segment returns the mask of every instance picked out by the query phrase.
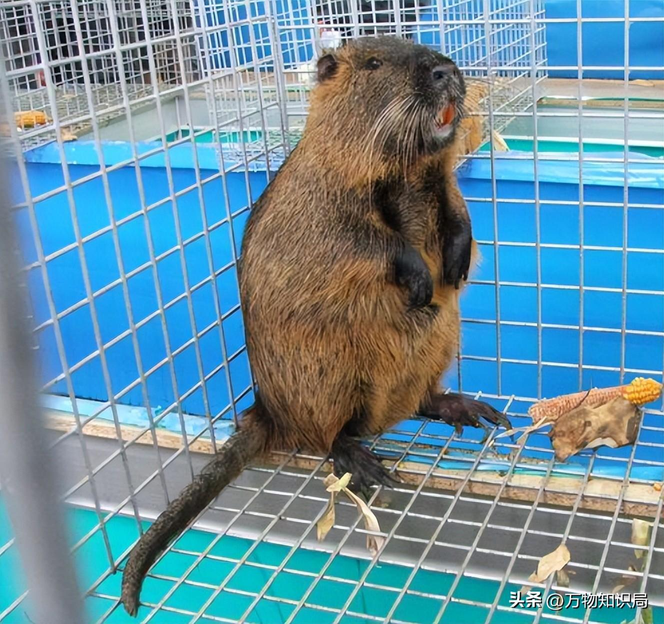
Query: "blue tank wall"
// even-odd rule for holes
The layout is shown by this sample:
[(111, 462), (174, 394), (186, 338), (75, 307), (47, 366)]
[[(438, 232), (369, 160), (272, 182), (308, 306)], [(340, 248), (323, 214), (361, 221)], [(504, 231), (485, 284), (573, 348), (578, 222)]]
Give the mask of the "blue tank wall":
[[(583, 326), (583, 387), (618, 385), (620, 373), (601, 369), (621, 366), (621, 333), (604, 333), (603, 328), (621, 330), (623, 314), (623, 206), (600, 205), (623, 202), (622, 180), (617, 174), (610, 184), (584, 184), (584, 202), (598, 202), (598, 206), (579, 207), (579, 185), (565, 181), (564, 163), (557, 163), (554, 175), (561, 177), (559, 182), (540, 174), (539, 195), (540, 243), (548, 246), (540, 250), (541, 292), (541, 321), (544, 325)], [(475, 278), (480, 281), (500, 281), (500, 308), (496, 302), (494, 284), (474, 284), (463, 297), (463, 318), (487, 320), (489, 324), (464, 322), (462, 333), (465, 354), (525, 361), (521, 363), (501, 363), (501, 395), (538, 396), (538, 329), (532, 325), (538, 323), (538, 277), (536, 212), (531, 162), (519, 163), (531, 179), (521, 179), (513, 164), (508, 174), (512, 179), (497, 180), (497, 238), (494, 227), (492, 202), (470, 201), (476, 239), (483, 241), (500, 241), (496, 258), (493, 246), (482, 246), (483, 259)], [(664, 333), (664, 262), (660, 253), (664, 246), (664, 209), (635, 207), (642, 203), (664, 208), (664, 176), (660, 175), (657, 185), (650, 188), (630, 186), (627, 214), (627, 246), (637, 251), (627, 251), (627, 289), (641, 292), (625, 294), (625, 330)], [(553, 396), (577, 389), (580, 334), (578, 329), (542, 328), (542, 378), (542, 396)], [(660, 380), (664, 359), (664, 337), (660, 335), (625, 335), (625, 368), (644, 370)], [(464, 360), (461, 367), (464, 389), (470, 384), (473, 390), (497, 394), (499, 368), (495, 362)], [(464, 196), (490, 199), (492, 194), (488, 163), (479, 163), (459, 178)], [(584, 244), (582, 275), (579, 244)], [(591, 287), (613, 289), (609, 291), (583, 290)], [(557, 205), (552, 201), (569, 201), (572, 205)], [(588, 181), (599, 181), (588, 171)], [(570, 169), (578, 168), (578, 163), (570, 162)], [(573, 364), (571, 369), (556, 364)], [(500, 325), (494, 323), (500, 314)], [(525, 203), (509, 203), (518, 199)]]
[[(583, 78), (624, 79), (625, 53), (624, 0), (581, 0), (582, 18), (622, 18), (616, 23), (585, 23), (582, 27), (582, 60), (577, 57), (577, 23), (547, 23), (546, 35), (548, 62), (551, 67), (573, 67), (573, 69), (549, 69), (549, 75), (553, 77), (578, 78), (576, 67), (580, 64), (584, 67)], [(629, 66), (646, 68), (630, 72), (629, 79), (664, 79), (664, 26), (664, 22), (632, 22), (629, 31)], [(660, 0), (631, 0), (629, 4), (630, 18), (654, 17), (664, 18), (664, 2)], [(545, 0), (546, 19), (577, 18), (577, 0)], [(592, 67), (616, 67), (617, 69), (592, 70)]]
[[(157, 263), (158, 280), (165, 304), (185, 294), (185, 274), (191, 287), (210, 275), (204, 239), (200, 237), (184, 246), (184, 272), (177, 240), (173, 206), (169, 196), (167, 175), (164, 166), (143, 166), (140, 171), (148, 205), (167, 199), (161, 206), (148, 212), (155, 255), (174, 250)], [(249, 204), (244, 173), (231, 174), (226, 178), (231, 205), (227, 207), (218, 168), (202, 169), (204, 210), (209, 224), (218, 224), (231, 213), (240, 213), (231, 220), (239, 247)], [(190, 321), (186, 298), (166, 310), (165, 319), (172, 350), (176, 350), (216, 320), (213, 285), (210, 281), (191, 295), (196, 328)], [(34, 206), (45, 255), (49, 255), (76, 242), (67, 195), (62, 192)], [(48, 263), (48, 274), (56, 310), (60, 313), (87, 298), (80, 258), (75, 248)], [(78, 223), (82, 238), (108, 227), (110, 223), (101, 178), (95, 178), (75, 187), (73, 193)], [(97, 351), (90, 304), (86, 304), (59, 321), (68, 363), (74, 365)], [(83, 246), (93, 292), (99, 290), (121, 277), (110, 230)], [(106, 344), (130, 328), (121, 284), (97, 298), (96, 310), (102, 339)], [(108, 174), (115, 220), (121, 220), (141, 209), (135, 167), (123, 167)], [(125, 272), (130, 272), (150, 261), (144, 215), (120, 225), (118, 233)], [(133, 321), (138, 323), (158, 310), (157, 284), (150, 266), (128, 279)], [(139, 377), (131, 337), (126, 337), (106, 351), (114, 395)], [(103, 401), (109, 399), (98, 354), (72, 374), (76, 396)], [(161, 321), (157, 316), (137, 331), (143, 366), (145, 371), (165, 360), (166, 350)], [(203, 232), (200, 201), (196, 189), (178, 198), (176, 208), (184, 241)], [(48, 383), (62, 373), (52, 324), (37, 334), (42, 383)], [(62, 166), (53, 162), (29, 162), (27, 168), (33, 197), (63, 185)], [(195, 348), (191, 345), (173, 359), (179, 396), (199, 382)], [(164, 362), (148, 379), (149, 397), (152, 407), (170, 405), (175, 399), (168, 365)], [(218, 271), (233, 261), (231, 230), (228, 220), (210, 231), (214, 270)], [(32, 269), (28, 276), (35, 326), (51, 319), (41, 272)], [(199, 339), (204, 374), (212, 372), (223, 361), (219, 329), (213, 329)], [(227, 268), (216, 280), (223, 315), (238, 305), (236, 267)], [(225, 370), (219, 371), (206, 384), (213, 416), (230, 404)], [(223, 322), (227, 353), (233, 354), (244, 345), (242, 318), (238, 309)], [(235, 396), (247, 389), (250, 380), (246, 352), (232, 361), (230, 371)], [(15, 213), (22, 236), (25, 264), (37, 260), (26, 208)], [(173, 167), (173, 181), (176, 192), (196, 183), (191, 161), (188, 168)], [(97, 164), (73, 164), (68, 168), (74, 182), (99, 171)], [(257, 198), (267, 184), (265, 171), (249, 174), (252, 198)], [(201, 389), (185, 402), (184, 410), (192, 414), (205, 414)], [(78, 145), (71, 159), (78, 162), (97, 159), (92, 145)], [(143, 403), (140, 386), (123, 396), (120, 402), (137, 406)], [(54, 152), (48, 147), (31, 154), (32, 161), (54, 160)], [(50, 392), (67, 394), (63, 380), (50, 388)], [(15, 175), (14, 198), (19, 202), (23, 195)]]
[[(501, 333), (500, 357), (525, 363), (501, 363), (502, 395), (537, 396), (537, 329), (518, 322), (537, 323), (537, 259), (535, 247), (518, 245), (536, 242), (532, 162), (501, 157), (496, 162), (499, 252), (497, 265), (491, 246), (486, 246), (476, 278), (481, 282), (500, 277), (500, 326), (493, 284), (474, 284), (463, 296), (463, 318), (487, 320), (488, 324), (463, 323), (464, 354), (495, 359), (498, 353), (497, 328)], [(539, 164), (541, 240), (561, 247), (541, 249), (542, 301), (542, 323), (621, 329), (623, 292), (580, 291), (579, 252), (575, 245), (612, 247), (608, 250), (585, 249), (583, 285), (622, 289), (623, 207), (586, 206), (580, 216), (577, 162), (543, 161)], [(641, 292), (626, 295), (626, 329), (664, 333), (664, 263), (661, 255), (630, 251), (627, 258), (627, 287)], [(629, 167), (628, 247), (664, 250), (664, 210), (632, 207), (643, 202), (664, 207), (664, 181), (659, 160), (651, 164)], [(579, 330), (545, 328), (542, 332), (542, 359), (553, 364), (542, 366), (542, 390), (546, 397), (578, 389), (578, 369), (557, 367), (555, 363), (579, 364)], [(148, 213), (156, 254), (175, 251), (158, 262), (159, 282), (166, 302), (184, 295), (185, 289), (171, 201)], [(588, 329), (584, 334), (583, 386), (617, 384), (618, 373), (602, 371), (602, 367), (620, 367), (621, 335)], [(37, 220), (46, 255), (69, 246), (75, 239), (66, 195), (61, 193), (36, 205)], [(86, 298), (78, 252), (74, 249), (47, 264), (53, 296), (58, 313)], [(83, 237), (110, 225), (101, 180), (88, 180), (74, 190), (75, 207)], [(96, 351), (89, 303), (60, 321), (68, 360), (71, 366)], [(623, 164), (585, 164), (585, 201), (623, 202)], [(99, 290), (120, 276), (110, 231), (83, 246), (93, 290)], [(210, 223), (218, 223), (228, 214), (218, 170), (212, 167), (214, 148), (198, 146), (203, 182), (203, 207)], [(664, 361), (664, 340), (661, 335), (626, 336), (626, 367), (661, 372)], [(103, 341), (108, 342), (130, 327), (120, 285), (99, 298), (96, 307)], [(63, 185), (62, 171), (52, 147), (32, 152), (28, 171), (34, 196)], [(123, 167), (108, 175), (116, 220), (140, 210), (135, 168)], [(143, 215), (118, 228), (125, 272), (143, 266), (149, 259)], [(107, 350), (114, 394), (139, 377), (129, 336)], [(156, 284), (149, 266), (128, 280), (135, 323), (157, 311)], [(497, 394), (498, 365), (494, 362), (462, 360), (463, 390)], [(491, 199), (490, 161), (476, 160), (460, 171), (460, 181), (465, 197)], [(73, 374), (77, 396), (106, 401), (107, 395), (98, 355)], [(155, 318), (137, 332), (145, 369), (155, 366), (167, 357), (159, 318)], [(185, 241), (203, 231), (200, 200), (195, 189), (178, 199), (176, 207)], [(164, 161), (155, 156), (140, 168), (149, 204), (169, 197)], [(173, 350), (182, 345), (194, 335), (184, 298), (165, 313)], [(53, 327), (48, 325), (38, 336), (43, 384), (62, 373), (55, 347)], [(198, 237), (184, 248), (186, 273), (192, 286), (209, 276), (204, 240)], [(469, 201), (477, 239), (488, 242), (495, 240), (492, 201)], [(195, 182), (189, 145), (171, 149), (175, 190), (186, 188)], [(92, 145), (68, 146), (72, 178), (81, 179), (98, 171)], [(212, 284), (208, 283), (191, 296), (198, 332), (215, 320)], [(190, 346), (174, 360), (180, 395), (199, 381), (194, 348)], [(151, 406), (170, 405), (174, 397), (166, 362), (148, 380)], [(231, 232), (227, 222), (210, 231), (215, 271), (232, 261)], [(205, 374), (222, 362), (219, 331), (214, 329), (199, 340)], [(238, 305), (236, 271), (230, 267), (216, 281), (223, 313)], [(50, 318), (40, 271), (28, 274), (36, 325)], [(240, 172), (226, 175), (233, 214), (248, 206), (245, 174)], [(243, 346), (242, 316), (238, 310), (223, 322), (229, 354)], [(226, 407), (229, 399), (223, 370), (207, 384), (213, 414)], [(246, 353), (231, 364), (234, 394), (241, 393), (249, 382)], [(26, 210), (16, 213), (21, 229), (26, 263), (36, 260)], [(254, 201), (267, 183), (265, 170), (248, 173)], [(185, 403), (187, 413), (204, 414), (201, 390)], [(107, 165), (125, 156), (126, 146), (105, 146)], [(232, 219), (238, 245), (247, 214), (245, 210)], [(123, 403), (142, 404), (140, 387), (123, 397)], [(568, 207), (548, 203), (551, 199), (575, 202)], [(64, 383), (58, 383), (52, 391), (65, 393)], [(581, 295), (584, 303), (584, 319), (579, 318)], [(581, 215), (585, 239), (579, 240)], [(457, 377), (452, 372), (449, 382), (454, 388)]]

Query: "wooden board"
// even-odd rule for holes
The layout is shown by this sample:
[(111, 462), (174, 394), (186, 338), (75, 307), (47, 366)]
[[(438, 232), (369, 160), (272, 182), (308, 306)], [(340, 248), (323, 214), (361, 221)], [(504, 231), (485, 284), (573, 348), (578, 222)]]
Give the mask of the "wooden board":
[[(582, 487), (582, 479), (573, 477), (548, 477), (533, 475), (513, 474), (501, 494), (501, 499), (529, 502), (535, 501), (539, 495), (542, 503), (566, 507), (574, 506)], [(591, 478), (583, 491), (580, 507), (584, 509), (610, 513), (614, 513), (623, 485), (622, 481), (599, 478)], [(660, 499), (664, 493), (651, 484), (628, 483), (622, 500), (621, 513), (631, 516), (656, 517)], [(476, 472), (463, 488), (464, 493), (490, 497), (498, 496), (505, 478), (500, 472)], [(428, 479), (426, 486), (456, 493), (467, 476), (467, 471), (436, 469)], [(417, 486), (421, 483), (428, 468), (424, 463), (401, 462), (398, 467), (399, 475), (403, 482)], [(74, 417), (58, 411), (48, 410), (46, 414), (46, 426), (50, 429), (66, 433), (76, 432)], [(111, 422), (98, 420), (86, 425), (83, 429), (84, 435), (117, 440), (115, 425)], [(153, 440), (151, 432), (132, 426), (124, 425), (120, 427), (123, 441), (152, 446)], [(162, 430), (156, 430), (157, 443), (160, 447), (178, 450), (182, 446), (182, 438), (177, 434)], [(312, 471), (318, 463), (315, 458), (295, 456), (286, 466)], [(199, 439), (190, 444), (190, 451), (210, 454), (214, 451), (210, 440)], [(264, 464), (277, 466), (283, 462), (284, 454), (274, 453), (264, 459)], [(323, 470), (329, 470), (329, 464)]]

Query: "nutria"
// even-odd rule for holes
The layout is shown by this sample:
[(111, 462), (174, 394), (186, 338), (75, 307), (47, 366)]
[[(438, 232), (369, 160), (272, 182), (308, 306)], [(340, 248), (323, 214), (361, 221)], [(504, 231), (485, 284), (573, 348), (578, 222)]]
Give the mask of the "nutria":
[(269, 450), (303, 448), (331, 456), (336, 473), (352, 472), (353, 486), (361, 491), (376, 484), (388, 484), (391, 478), (379, 459), (356, 438), (377, 434), (417, 412), (456, 425), (479, 425), (479, 417), (508, 426), (504, 416), (487, 405), (455, 394), (441, 394), (439, 383), (457, 348), (459, 325), (458, 298), (460, 284), (467, 279), (473, 245), (469, 216), (453, 174), (455, 131), (463, 114), (464, 81), (453, 61), (423, 46), (390, 37), (359, 39), (318, 60), (318, 79), (303, 137), (253, 208), (245, 231), (240, 269), (240, 287), (249, 359), (257, 385), (256, 403), (242, 416), (238, 430), (154, 523), (131, 552), (122, 580), (122, 600), (128, 613), (136, 613), (142, 580), (158, 556), (255, 457)]

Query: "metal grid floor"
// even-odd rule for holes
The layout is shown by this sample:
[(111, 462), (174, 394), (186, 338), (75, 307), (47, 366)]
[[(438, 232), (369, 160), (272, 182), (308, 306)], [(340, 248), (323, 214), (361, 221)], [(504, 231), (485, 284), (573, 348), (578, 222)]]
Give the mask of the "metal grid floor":
[[(396, 623), (467, 622), (611, 622), (605, 603), (557, 610), (546, 606), (547, 595), (562, 594), (567, 605), (573, 594), (610, 594), (619, 582), (631, 594), (647, 593), (652, 607), (664, 605), (664, 534), (660, 529), (664, 497), (650, 481), (633, 476), (638, 466), (662, 467), (664, 461), (641, 460), (642, 442), (627, 449), (600, 449), (596, 454), (582, 453), (583, 464), (556, 464), (548, 440), (537, 431), (525, 439), (484, 437), (480, 430), (465, 429), (460, 437), (448, 426), (414, 419), (372, 442), (373, 448), (396, 458), (391, 464), (404, 482), (393, 489), (375, 493), (371, 502), (386, 542), (373, 560), (365, 544), (367, 533), (354, 505), (340, 498), (334, 527), (323, 543), (316, 540), (316, 524), (329, 500), (322, 483), (328, 468), (324, 459), (305, 455), (275, 454), (276, 465), (253, 466), (227, 488), (191, 530), (173, 544), (146, 580), (140, 622), (295, 622), (299, 623), (384, 621)], [(94, 607), (94, 622), (128, 622), (119, 600), (120, 574), (107, 570), (87, 590)], [(558, 584), (554, 575), (544, 585), (527, 581), (541, 558), (563, 543), (570, 549), (569, 589)], [(113, 508), (104, 492), (107, 475), (97, 475), (97, 486), (110, 512), (74, 547), (77, 551), (107, 523), (132, 508), (126, 499)], [(180, 450), (164, 461), (183, 482), (208, 459), (205, 454), (191, 454), (191, 464)], [(632, 513), (656, 519), (648, 545), (640, 548), (631, 542)], [(540, 592), (544, 606), (510, 607), (510, 595), (526, 586)], [(134, 492), (143, 517), (153, 516), (164, 504), (156, 502), (150, 512), (140, 490), (159, 480), (155, 471)], [(641, 425), (664, 439), (661, 413), (647, 412)], [(521, 404), (513, 400), (501, 403), (516, 425), (520, 425)], [(596, 467), (610, 460), (615, 466), (614, 477)], [(641, 610), (625, 608), (619, 612), (629, 622)], [(129, 548), (116, 557), (120, 569)], [(129, 448), (134, 454), (150, 450), (133, 445)], [(130, 458), (135, 475), (138, 456)], [(69, 502), (85, 503), (84, 495)]]

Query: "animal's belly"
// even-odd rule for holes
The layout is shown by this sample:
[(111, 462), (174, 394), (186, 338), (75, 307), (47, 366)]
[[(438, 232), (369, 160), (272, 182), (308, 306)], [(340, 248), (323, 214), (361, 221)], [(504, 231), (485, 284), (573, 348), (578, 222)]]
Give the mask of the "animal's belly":
[(377, 433), (412, 415), (416, 412), (427, 392), (440, 378), (451, 362), (457, 349), (459, 329), (458, 299), (456, 293), (443, 289), (438, 298), (439, 306), (437, 314), (408, 333), (408, 337), (400, 336), (400, 348), (392, 350), (389, 354), (379, 352), (373, 361), (374, 371), (374, 392), (372, 396), (370, 410), (370, 432)]
[(273, 288), (255, 293), (251, 307), (245, 309), (245, 322), (250, 345), (249, 357), (260, 392), (281, 432), (287, 432), (284, 447), (302, 446), (325, 452), (340, 429), (352, 419), (360, 418), (365, 421), (360, 428), (368, 432), (379, 432), (412, 415), (418, 408), (427, 391), (449, 366), (457, 347), (459, 322), (457, 290), (437, 286), (433, 302), (438, 308), (436, 313), (406, 310), (403, 292), (395, 286), (376, 283), (356, 285), (322, 305), (319, 290), (302, 289), (296, 302), (280, 294), (275, 281)]

